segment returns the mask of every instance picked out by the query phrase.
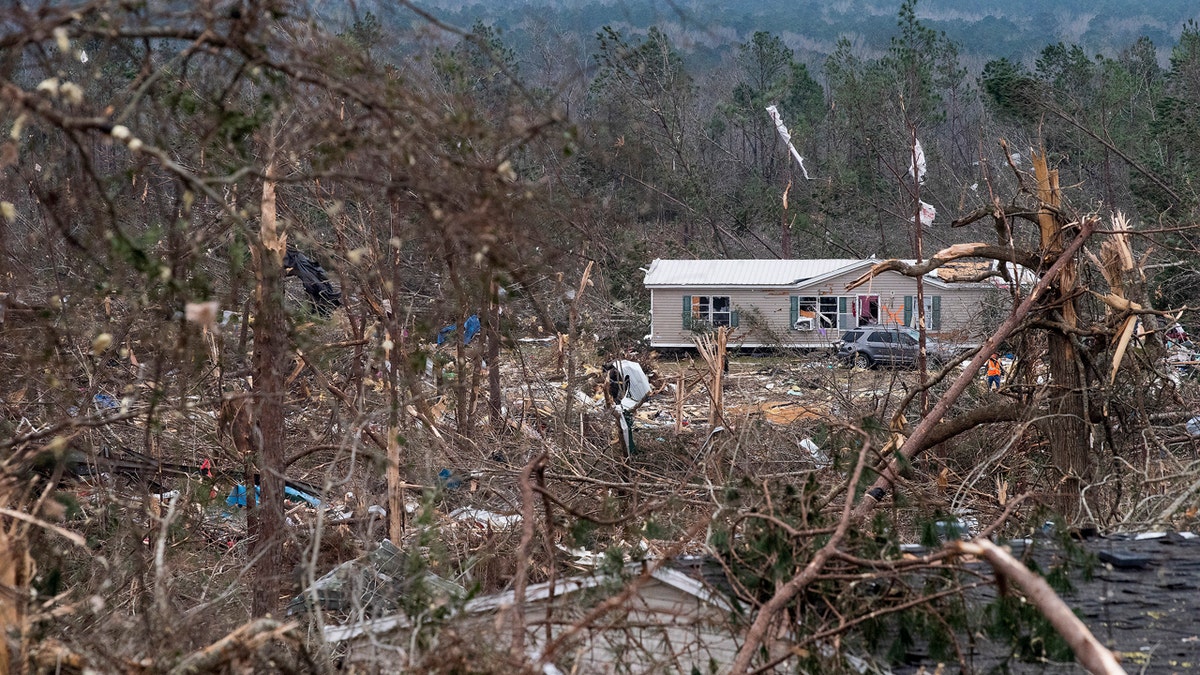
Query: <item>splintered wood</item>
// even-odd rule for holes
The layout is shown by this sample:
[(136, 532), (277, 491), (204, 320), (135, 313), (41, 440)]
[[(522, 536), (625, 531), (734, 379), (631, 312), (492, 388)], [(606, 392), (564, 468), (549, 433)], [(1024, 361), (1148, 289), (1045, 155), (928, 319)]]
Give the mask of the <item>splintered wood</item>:
[[(10, 632), (22, 632), (24, 623), (21, 595), (26, 591), (32, 565), (32, 561), (25, 550), (23, 538), (16, 534), (17, 529), (15, 523), (10, 527), (0, 523), (0, 583), (7, 592), (0, 594), (0, 627), (6, 635)], [(0, 675), (7, 675), (12, 660), (7, 639), (0, 639)]]
[(705, 384), (709, 392), (710, 405), (708, 419), (709, 426), (713, 426), (723, 419), (723, 384), (722, 380), (726, 355), (728, 332), (727, 326), (720, 326), (712, 333), (703, 333), (693, 337), (693, 341), (696, 346), (698, 352), (708, 365), (708, 375)]

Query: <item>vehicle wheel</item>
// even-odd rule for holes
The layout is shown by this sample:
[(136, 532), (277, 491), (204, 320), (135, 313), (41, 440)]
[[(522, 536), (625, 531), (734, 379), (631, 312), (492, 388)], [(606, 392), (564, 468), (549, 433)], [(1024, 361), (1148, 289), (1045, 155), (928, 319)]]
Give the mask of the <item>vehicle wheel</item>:
[(863, 352), (857, 352), (854, 357), (853, 365), (858, 368), (869, 369), (875, 365), (873, 359), (867, 354)]

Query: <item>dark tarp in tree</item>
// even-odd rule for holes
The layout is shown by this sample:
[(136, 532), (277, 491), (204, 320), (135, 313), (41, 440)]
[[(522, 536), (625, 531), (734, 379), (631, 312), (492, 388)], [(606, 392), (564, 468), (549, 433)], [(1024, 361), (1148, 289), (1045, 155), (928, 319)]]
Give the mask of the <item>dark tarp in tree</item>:
[(287, 276), (293, 276), (300, 279), (309, 298), (311, 309), (322, 317), (329, 317), (335, 309), (341, 305), (341, 293), (332, 285), (326, 272), (320, 264), (300, 251), (288, 246), (283, 263)]

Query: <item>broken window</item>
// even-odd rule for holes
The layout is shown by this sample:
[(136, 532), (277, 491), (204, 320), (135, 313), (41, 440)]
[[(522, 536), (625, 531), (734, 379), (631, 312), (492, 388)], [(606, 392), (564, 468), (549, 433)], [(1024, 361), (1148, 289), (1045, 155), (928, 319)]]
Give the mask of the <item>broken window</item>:
[(805, 331), (830, 329), (838, 326), (838, 298), (834, 296), (791, 296), (791, 313), (790, 324), (794, 330)]
[(794, 330), (805, 331), (813, 331), (818, 325), (817, 313), (818, 301), (817, 296), (792, 296), (791, 301), (791, 325)]
[(873, 325), (878, 324), (879, 308), (879, 295), (858, 295), (856, 305), (858, 321), (858, 326)]
[(838, 298), (828, 296), (819, 298), (819, 306), (820, 328), (835, 328), (838, 324)]
[(730, 296), (688, 296), (684, 299), (690, 298), (690, 313), (685, 314), (685, 319), (690, 319), (692, 326), (709, 326), (713, 327), (724, 326), (733, 327), (737, 325), (736, 318), (736, 312), (733, 312)]

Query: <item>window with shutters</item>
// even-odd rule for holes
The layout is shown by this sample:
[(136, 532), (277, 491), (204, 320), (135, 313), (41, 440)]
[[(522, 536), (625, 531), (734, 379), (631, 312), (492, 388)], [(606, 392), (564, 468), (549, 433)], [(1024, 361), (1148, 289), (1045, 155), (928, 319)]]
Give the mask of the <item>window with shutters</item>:
[(816, 329), (818, 325), (817, 313), (818, 301), (817, 296), (796, 296), (791, 299), (792, 303), (791, 324), (793, 329), (801, 331), (811, 331)]
[[(927, 328), (929, 330), (938, 331), (942, 329), (941, 312), (941, 295), (924, 295), (924, 306)], [(918, 316), (914, 309), (915, 305), (915, 296), (904, 296), (904, 322), (907, 327), (918, 328)]]
[(691, 296), (691, 318), (694, 326), (734, 326), (733, 314), (730, 296)]

